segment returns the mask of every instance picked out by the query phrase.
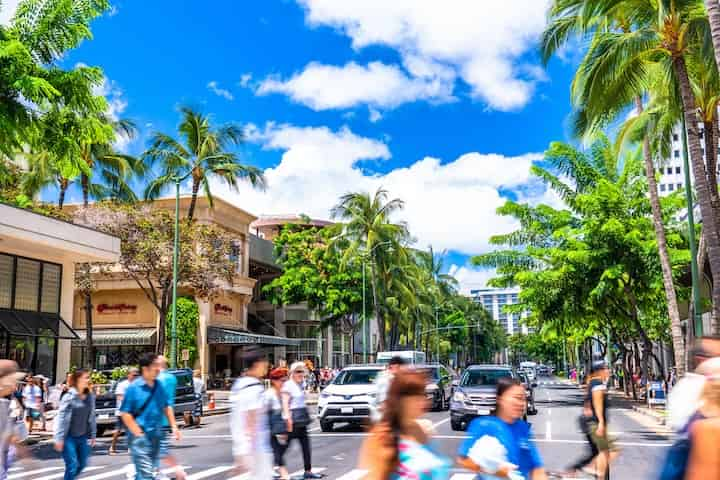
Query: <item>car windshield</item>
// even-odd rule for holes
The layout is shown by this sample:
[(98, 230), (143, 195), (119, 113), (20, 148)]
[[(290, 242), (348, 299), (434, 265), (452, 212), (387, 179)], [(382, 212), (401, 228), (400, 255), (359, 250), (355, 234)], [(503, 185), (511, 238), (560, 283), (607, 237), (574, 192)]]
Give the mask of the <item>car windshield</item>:
[(341, 385), (368, 384), (372, 384), (381, 370), (373, 369), (366, 370), (345, 370), (340, 373), (333, 382), (334, 384)]
[(472, 369), (466, 371), (463, 376), (461, 382), (461, 386), (491, 386), (496, 385), (499, 379), (505, 377), (511, 377), (512, 375), (509, 370), (494, 369), (490, 370)]

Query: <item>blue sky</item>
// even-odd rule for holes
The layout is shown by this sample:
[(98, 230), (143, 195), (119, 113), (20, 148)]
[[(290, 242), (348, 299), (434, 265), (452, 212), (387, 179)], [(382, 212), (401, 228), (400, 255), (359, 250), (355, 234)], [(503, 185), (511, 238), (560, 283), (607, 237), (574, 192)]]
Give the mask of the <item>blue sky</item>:
[[(555, 58), (547, 69), (541, 68), (537, 54), (537, 36), (542, 29), (547, 0), (457, 1), (450, 10), (446, 2), (415, 0), (208, 0), (201, 2), (185, 0), (118, 0), (110, 13), (93, 23), (94, 40), (85, 42), (62, 61), (68, 66), (80, 63), (102, 66), (107, 77), (103, 90), (110, 101), (115, 115), (133, 119), (142, 131), (136, 140), (118, 146), (134, 154), (141, 151), (148, 136), (155, 130), (172, 133), (178, 120), (177, 105), (190, 103), (213, 115), (217, 122), (236, 122), (246, 126), (249, 136), (241, 151), (247, 162), (265, 168), (270, 187), (263, 193), (243, 187), (237, 193), (217, 184), (215, 192), (254, 214), (303, 213), (325, 218), (336, 197), (348, 191), (371, 190), (381, 185), (407, 202), (401, 217), (408, 221), (419, 246), (449, 251), (446, 261), (467, 288), (480, 285), (489, 273), (473, 271), (466, 263), (469, 255), (487, 251), (489, 236), (512, 229), (512, 223), (493, 214), (506, 197), (535, 202), (558, 201), (527, 175), (529, 166), (553, 140), (567, 140), (565, 121), (569, 111), (568, 95), (572, 64)], [(5, 1), (0, 22), (6, 21), (16, 1)]]

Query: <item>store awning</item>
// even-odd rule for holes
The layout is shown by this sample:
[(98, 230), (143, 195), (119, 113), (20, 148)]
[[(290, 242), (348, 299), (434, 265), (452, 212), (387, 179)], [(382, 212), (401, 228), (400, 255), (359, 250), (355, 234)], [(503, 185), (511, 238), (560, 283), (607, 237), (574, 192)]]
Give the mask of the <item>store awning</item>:
[(238, 330), (221, 327), (217, 327), (209, 326), (207, 330), (208, 344), (215, 344), (252, 345), (299, 346), (301, 341), (297, 339), (292, 339), (284, 337), (256, 334), (242, 330)]
[[(93, 329), (93, 344), (97, 346), (125, 346), (156, 345), (155, 337), (156, 333), (156, 328), (137, 328), (133, 329), (121, 328), (116, 329)], [(73, 345), (78, 346), (84, 345), (87, 337), (87, 330), (77, 330), (78, 340), (73, 341)]]
[(0, 328), (4, 329), (9, 335), (26, 336), (38, 336), (65, 339), (77, 339), (78, 337), (74, 330), (57, 314), (4, 309), (0, 309)]

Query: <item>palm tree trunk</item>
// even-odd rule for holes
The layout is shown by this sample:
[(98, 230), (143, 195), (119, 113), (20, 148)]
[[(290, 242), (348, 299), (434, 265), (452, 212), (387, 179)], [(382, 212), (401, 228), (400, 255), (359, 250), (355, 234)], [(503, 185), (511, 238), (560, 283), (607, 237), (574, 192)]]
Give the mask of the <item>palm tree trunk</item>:
[(86, 361), (87, 368), (91, 370), (95, 368), (95, 351), (93, 341), (93, 327), (92, 312), (93, 306), (90, 292), (85, 292), (85, 311), (86, 333), (86, 341), (87, 363)]
[(188, 212), (188, 218), (187, 216), (188, 221), (192, 221), (196, 204), (199, 189), (200, 185), (200, 180), (193, 178), (193, 184), (192, 191), (191, 200)]
[[(649, 138), (646, 134), (643, 143), (643, 152), (644, 164), (648, 185), (652, 215), (661, 267), (671, 329), (675, 362), (680, 375), (684, 374), (684, 347), (681, 323), (676, 293), (672, 273), (672, 266), (670, 261), (663, 221), (650, 145)], [(637, 96), (635, 104), (639, 115), (643, 109), (642, 99)]]
[(60, 183), (59, 188), (58, 207), (61, 209), (63, 208), (66, 192), (68, 188), (68, 181), (65, 179), (61, 179)]
[(720, 2), (717, 0), (705, 0), (706, 7), (711, 31), (711, 36), (715, 54), (715, 60), (719, 69), (720, 67)]
[(89, 177), (85, 174), (81, 174), (81, 183), (83, 199), (83, 205), (86, 209), (87, 208), (89, 204)]
[(673, 66), (680, 88), (683, 107), (683, 114), (685, 119), (690, 157), (695, 183), (695, 189), (703, 222), (703, 231), (706, 241), (708, 258), (713, 278), (712, 305), (714, 317), (720, 317), (720, 239), (718, 235), (717, 216), (713, 208), (711, 191), (707, 180), (698, 128), (698, 120), (696, 116), (696, 106), (684, 58), (676, 55), (673, 59)]
[(377, 346), (378, 352), (385, 350), (385, 323), (380, 310), (378, 299), (376, 276), (376, 268), (374, 258), (371, 258), (370, 280), (373, 299), (373, 309), (375, 314), (378, 331), (378, 339)]

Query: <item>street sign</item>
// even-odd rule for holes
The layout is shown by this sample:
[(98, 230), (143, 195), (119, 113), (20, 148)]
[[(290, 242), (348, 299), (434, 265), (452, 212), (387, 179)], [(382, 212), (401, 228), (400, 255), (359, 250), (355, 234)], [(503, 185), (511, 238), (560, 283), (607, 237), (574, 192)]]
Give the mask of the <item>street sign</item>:
[(190, 354), (189, 349), (182, 349), (181, 352), (181, 360), (184, 361), (189, 361)]

